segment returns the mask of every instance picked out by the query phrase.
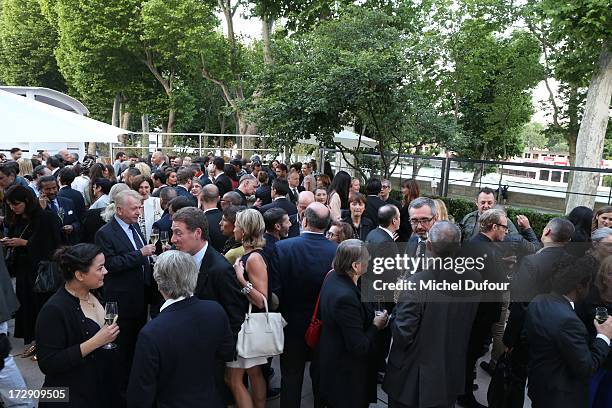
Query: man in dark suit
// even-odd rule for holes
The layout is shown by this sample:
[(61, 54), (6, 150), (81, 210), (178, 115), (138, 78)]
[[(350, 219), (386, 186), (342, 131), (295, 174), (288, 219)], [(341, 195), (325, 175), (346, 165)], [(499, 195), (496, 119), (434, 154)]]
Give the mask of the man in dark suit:
[(224, 172), (224, 167), (225, 163), (222, 157), (215, 157), (212, 162), (212, 167), (214, 174), (214, 184), (219, 188), (219, 193), (221, 197), (227, 193), (227, 192), (232, 191), (232, 185), (231, 180)]
[(191, 194), (190, 190), (192, 186), (192, 180), (194, 175), (192, 171), (188, 169), (184, 169), (177, 172), (177, 186), (174, 188), (177, 192), (177, 196), (186, 197), (192, 200), (194, 206), (198, 205), (196, 197)]
[(263, 215), (266, 231), (264, 235), (266, 243), (263, 249), (263, 252), (266, 258), (266, 262), (268, 266), (268, 285), (271, 291), (278, 296), (280, 296), (280, 280), (278, 266), (278, 252), (275, 245), (282, 239), (287, 238), (291, 224), (289, 218), (284, 210), (280, 208), (273, 208), (266, 211)]
[(289, 187), (288, 182), (284, 179), (278, 179), (278, 178), (273, 181), (272, 186), (272, 203), (263, 206), (259, 209), (262, 214), (266, 211), (271, 208), (281, 208), (285, 210), (289, 216), (297, 213), (297, 207), (287, 199), (287, 195), (289, 192)]
[[(331, 268), (337, 245), (325, 237), (324, 232), (330, 223), (330, 211), (324, 204), (313, 202), (305, 209), (303, 222), (304, 230), (299, 237), (282, 240), (276, 243), (279, 256), (279, 267), (281, 286), (280, 309), (288, 324), (285, 329), (285, 338), (284, 351), (281, 357), (281, 399), (280, 406), (290, 408), (299, 408), (300, 404), (305, 362), (312, 359), (312, 352), (305, 343), (304, 336), (313, 312), (317, 297), (326, 274)], [(316, 396), (316, 368), (311, 365), (311, 378)]]
[(549, 294), (537, 296), (530, 304), (526, 315), (525, 328), (529, 350), (529, 359), (528, 394), (534, 408), (549, 407), (562, 408), (589, 407), (589, 380), (605, 360), (610, 350), (610, 339), (612, 335), (612, 316), (601, 324), (595, 321), (594, 325), (598, 334), (595, 339), (590, 339), (586, 327), (575, 312), (575, 303), (584, 299), (589, 291), (591, 279), (590, 269), (577, 267), (575, 258), (570, 258), (558, 265), (553, 282), (553, 291)]
[(309, 205), (315, 201), (315, 198), (313, 193), (309, 191), (303, 191), (299, 193), (298, 200), (297, 209), (297, 213), (290, 216), (289, 219), (291, 226), (288, 233), (288, 237), (292, 238), (300, 235), (303, 227), (302, 224), (303, 214), (305, 210)]
[(505, 347), (513, 351), (510, 355), (513, 378), (521, 382), (521, 386), (513, 387), (517, 391), (516, 400), (522, 403), (525, 395), (517, 390), (524, 390), (527, 379), (528, 347), (523, 331), (525, 318), (530, 301), (537, 295), (548, 293), (552, 290), (552, 278), (558, 262), (568, 256), (565, 247), (569, 242), (574, 231), (574, 225), (564, 218), (553, 218), (544, 228), (541, 239), (544, 247), (535, 254), (524, 257), (515, 268), (512, 281), (511, 298), (517, 300), (511, 303), (509, 308), (510, 312), (503, 337), (503, 343)]
[(241, 177), (239, 181), (239, 186), (233, 190), (241, 196), (241, 201), (240, 206), (247, 206), (247, 201), (248, 197), (252, 196), (255, 194), (258, 184), (257, 179), (253, 176), (249, 174), (246, 174)]
[(58, 187), (57, 180), (52, 176), (44, 176), (39, 179), (40, 197), (41, 206), (47, 211), (51, 211), (59, 217), (62, 222), (63, 239), (68, 244), (76, 244), (80, 242), (80, 238), (81, 222), (77, 216), (75, 208), (71, 199), (64, 197), (58, 196)]
[(378, 211), (376, 220), (378, 225), (378, 227), (370, 231), (365, 241), (372, 244), (379, 244), (387, 242), (393, 242), (399, 227), (400, 219), (399, 211), (395, 206), (389, 205), (383, 205)]
[(208, 184), (202, 188), (200, 195), (200, 199), (203, 211), (208, 221), (209, 231), (209, 242), (215, 250), (221, 252), (228, 238), (221, 233), (220, 224), (222, 217), (222, 211), (218, 208), (219, 198), (219, 191), (216, 185), (212, 184)]
[(223, 407), (224, 403), (220, 393), (216, 386), (214, 372), (219, 362), (232, 361), (234, 352), (234, 341), (227, 316), (222, 308), (217, 302), (201, 300), (193, 295), (198, 274), (198, 270), (191, 256), (178, 251), (168, 251), (159, 256), (155, 265), (155, 279), (165, 301), (160, 310), (160, 314), (144, 326), (138, 337), (127, 395), (128, 406), (133, 407), (169, 406), (184, 407), (200, 407), (205, 400), (208, 406)]
[(374, 225), (378, 225), (378, 219), (377, 217), (379, 208), (387, 204), (382, 200), (380, 199), (379, 195), (381, 191), (382, 187), (381, 181), (376, 178), (372, 178), (367, 181), (366, 186), (366, 192), (367, 196), (366, 201), (366, 208), (363, 216), (370, 219)]
[(154, 173), (158, 171), (162, 171), (163, 172), (168, 166), (166, 162), (165, 161), (165, 157), (162, 151), (154, 151), (151, 157), (151, 168), (152, 173)]
[(296, 206), (298, 201), (299, 193), (305, 190), (303, 186), (300, 185), (300, 173), (294, 169), (289, 173), (287, 179), (289, 187), (288, 199)]
[(429, 198), (421, 197), (413, 200), (410, 204), (408, 209), (411, 226), (413, 232), (408, 241), (407, 246), (407, 254), (411, 257), (422, 257), (426, 255), (426, 243), (429, 230), (433, 226), (437, 219), (437, 214), (434, 201)]
[(160, 197), (160, 192), (167, 186), (166, 181), (167, 183), (167, 174), (163, 171), (157, 171), (152, 174), (152, 180), (154, 184), (154, 189), (152, 193), (151, 192), (151, 196), (156, 197)]
[(137, 335), (146, 322), (147, 316), (147, 301), (152, 279), (150, 257), (155, 251), (155, 245), (147, 245), (138, 225), (138, 220), (142, 203), (142, 198), (137, 192), (130, 190), (120, 192), (115, 198), (116, 212), (114, 217), (95, 234), (95, 243), (101, 247), (105, 257), (105, 266), (108, 272), (105, 278), (104, 291), (104, 300), (118, 302), (120, 334), (118, 338), (118, 354), (121, 371), (118, 375), (121, 389), (123, 394), (127, 386)]
[[(388, 360), (387, 370), (382, 389), (389, 394), (389, 408), (420, 407), (453, 407), (456, 399), (463, 391), (467, 348), (472, 324), (476, 314), (478, 296), (470, 296), (476, 302), (469, 302), (458, 298), (463, 293), (452, 291), (417, 290), (402, 291), (391, 324), (393, 340)], [(440, 221), (432, 226), (427, 242), (428, 252), (434, 258), (453, 258), (460, 245), (460, 229), (447, 221)], [(453, 270), (441, 269), (426, 269), (408, 278), (418, 289), (422, 283), (434, 281), (460, 282), (465, 280), (480, 281), (480, 274), (475, 270), (467, 270), (460, 274)]]
[(59, 171), (58, 179), (60, 187), (58, 196), (67, 198), (71, 200), (73, 204), (76, 217), (80, 222), (83, 219), (86, 209), (83, 195), (78, 191), (71, 188), (72, 183), (76, 177), (74, 170), (68, 166)]
[(157, 229), (161, 232), (162, 231), (170, 232), (172, 222), (171, 215), (169, 212), (169, 205), (172, 200), (177, 197), (177, 193), (175, 189), (171, 187), (165, 187), (159, 192), (160, 202), (160, 207), (164, 210), (162, 215), (160, 219), (155, 222), (152, 227)]

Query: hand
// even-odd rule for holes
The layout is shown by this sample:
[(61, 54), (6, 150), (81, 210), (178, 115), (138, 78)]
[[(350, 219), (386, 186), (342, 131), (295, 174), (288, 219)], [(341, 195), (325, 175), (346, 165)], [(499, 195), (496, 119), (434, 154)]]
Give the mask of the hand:
[(530, 223), (527, 217), (523, 215), (518, 215), (516, 219), (517, 219), (517, 223), (520, 229), (527, 229), (531, 228)]
[(3, 238), (0, 242), (3, 245), (9, 247), (13, 247), (26, 246), (27, 244), (27, 240), (20, 238)]
[(49, 201), (45, 196), (41, 193), (39, 197), (39, 203), (42, 209), (46, 209), (47, 206)]
[(73, 231), (73, 226), (71, 225), (66, 225), (62, 227), (62, 230), (67, 234), (71, 234)]
[(140, 250), (143, 256), (150, 256), (154, 254), (155, 252), (155, 245), (151, 244), (149, 244), (144, 246), (140, 249)]
[(599, 324), (596, 319), (595, 321), (594, 319), (594, 323), (597, 333), (605, 335), (608, 339), (612, 339), (612, 316), (609, 316), (607, 320), (603, 323)]
[(261, 207), (262, 203), (262, 202), (261, 198), (257, 198), (253, 205), (255, 207)]
[(166, 245), (162, 245), (162, 252), (165, 252), (172, 249), (172, 245), (168, 244)]
[(117, 337), (120, 331), (117, 323), (113, 323), (113, 324), (109, 326), (105, 325), (91, 338), (95, 342), (96, 348), (102, 347), (104, 345), (113, 342)]
[(381, 315), (375, 316), (373, 320), (373, 324), (377, 327), (378, 330), (381, 330), (386, 326), (388, 318), (388, 314), (387, 310), (383, 310), (383, 312)]
[(242, 258), (238, 258), (234, 264), (235, 273), (238, 280), (241, 284), (242, 286), (246, 286), (246, 281), (244, 277), (244, 265), (241, 259)]

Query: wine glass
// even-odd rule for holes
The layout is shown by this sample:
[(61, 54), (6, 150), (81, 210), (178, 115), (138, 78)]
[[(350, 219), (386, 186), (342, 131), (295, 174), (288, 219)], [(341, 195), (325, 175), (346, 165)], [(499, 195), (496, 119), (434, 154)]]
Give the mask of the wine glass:
[(609, 315), (606, 307), (596, 307), (595, 312), (595, 318), (599, 324), (602, 324), (608, 319)]
[(65, 214), (65, 210), (61, 207), (59, 207), (57, 213), (63, 225)]
[[(106, 325), (111, 325), (117, 321), (118, 315), (118, 309), (117, 302), (112, 302), (110, 301), (105, 303), (105, 315), (104, 320)], [(113, 349), (117, 347), (116, 344), (111, 342), (111, 343), (106, 344), (101, 348), (108, 349)]]
[(161, 231), (159, 236), (163, 246), (166, 247), (164, 246), (168, 245), (169, 239), (169, 235), (168, 231)]
[(159, 238), (159, 231), (157, 228), (153, 228), (151, 231), (150, 237), (149, 237), (152, 244), (155, 246)]

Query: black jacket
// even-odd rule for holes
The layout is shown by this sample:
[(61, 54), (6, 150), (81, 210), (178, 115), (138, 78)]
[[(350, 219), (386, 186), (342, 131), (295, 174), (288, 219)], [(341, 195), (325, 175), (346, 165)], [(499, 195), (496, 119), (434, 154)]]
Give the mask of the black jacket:
[(361, 301), (361, 295), (358, 288), (348, 276), (341, 276), (332, 271), (321, 288), (320, 310), (323, 327), (318, 352), (320, 376), (319, 390), (321, 399), (331, 407), (362, 408), (368, 406), (369, 402), (376, 402), (376, 371), (374, 347), (374, 341), (380, 331), (373, 325), (374, 312)]
[(81, 242), (88, 243), (95, 243), (95, 233), (107, 223), (102, 219), (101, 214), (105, 208), (98, 208), (96, 209), (91, 209), (86, 211), (83, 220), (82, 225)]
[(362, 216), (359, 227), (356, 228), (353, 223), (350, 213), (349, 216), (342, 218), (341, 222), (342, 221), (348, 223), (353, 229), (353, 238), (363, 240), (361, 241), (366, 241), (369, 232), (376, 228), (376, 225), (372, 223), (370, 219)]
[(229, 319), (230, 325), (235, 341), (242, 324), (248, 304), (246, 297), (240, 291), (240, 285), (236, 277), (234, 268), (225, 258), (210, 245), (207, 249), (201, 264), (194, 294), (199, 299), (216, 301), (221, 304)]
[(528, 384), (529, 382), (528, 394), (535, 406), (564, 408), (589, 407), (589, 379), (601, 365), (608, 355), (610, 348), (601, 338), (590, 338), (586, 328), (573, 309), (569, 301), (560, 295), (552, 293), (538, 296), (529, 305), (525, 325), (529, 347)]
[(76, 215), (79, 220), (82, 220), (84, 216), (86, 210), (84, 198), (82, 194), (78, 191), (73, 189), (69, 186), (59, 188), (58, 196), (67, 198), (73, 201), (74, 209)]
[(223, 197), (224, 194), (230, 191), (232, 191), (232, 184), (231, 179), (227, 175), (223, 173), (216, 177), (214, 184), (218, 187), (219, 191), (220, 197)]
[(271, 193), (271, 187), (268, 185), (261, 185), (261, 186), (257, 188), (256, 193), (255, 192), (256, 199), (260, 199), (262, 203), (262, 205), (266, 205), (271, 203), (272, 202)]
[(227, 241), (227, 237), (222, 234), (220, 226), (220, 222), (222, 218), (222, 211), (216, 208), (205, 211), (205, 215), (207, 219), (209, 228), (209, 235), (208, 240), (214, 249), (221, 252), (226, 241)]
[(381, 227), (376, 227), (369, 232), (366, 238), (366, 242), (374, 244), (379, 244), (387, 242), (394, 242), (392, 237), (385, 231)]
[(208, 407), (224, 407), (220, 392), (215, 386), (214, 370), (217, 360), (231, 361), (233, 357), (234, 341), (225, 312), (216, 302), (199, 300), (194, 296), (172, 304), (160, 312), (156, 318), (148, 322), (139, 334), (127, 394), (128, 406), (148, 408), (154, 405), (160, 408), (202, 407), (204, 403)]
[(284, 196), (273, 201), (269, 204), (260, 207), (260, 212), (264, 215), (265, 211), (271, 208), (281, 208), (285, 210), (289, 216), (297, 213), (297, 207), (286, 198)]
[(383, 206), (387, 204), (377, 196), (372, 195), (368, 195), (366, 199), (366, 206), (365, 211), (363, 215), (364, 217), (369, 218), (373, 225), (378, 225), (378, 210)]

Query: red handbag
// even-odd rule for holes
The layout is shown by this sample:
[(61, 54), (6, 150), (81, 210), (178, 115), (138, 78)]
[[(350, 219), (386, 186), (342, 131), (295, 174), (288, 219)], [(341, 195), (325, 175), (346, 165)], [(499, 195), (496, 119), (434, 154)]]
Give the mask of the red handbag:
[[(320, 291), (316, 303), (314, 311), (304, 336), (305, 341), (309, 348), (314, 350), (318, 345), (320, 340), (323, 322), (317, 317), (318, 313), (320, 298)], [(323, 285), (327, 279), (329, 275), (333, 270), (330, 270), (326, 275)]]

